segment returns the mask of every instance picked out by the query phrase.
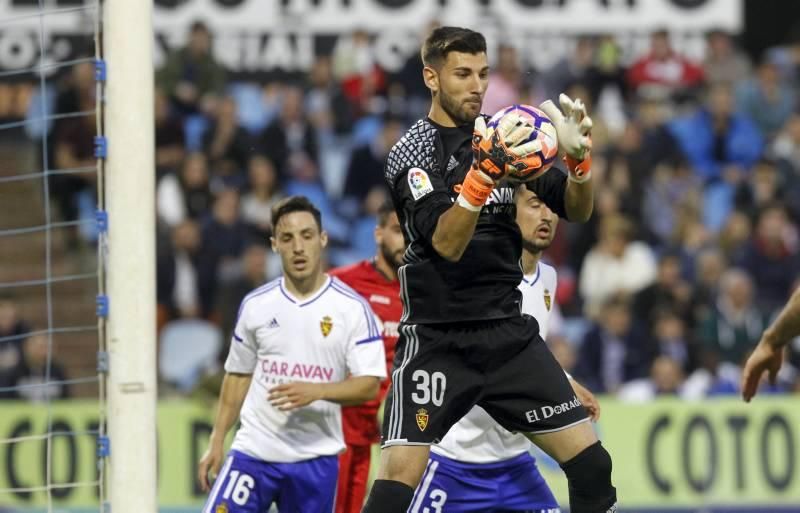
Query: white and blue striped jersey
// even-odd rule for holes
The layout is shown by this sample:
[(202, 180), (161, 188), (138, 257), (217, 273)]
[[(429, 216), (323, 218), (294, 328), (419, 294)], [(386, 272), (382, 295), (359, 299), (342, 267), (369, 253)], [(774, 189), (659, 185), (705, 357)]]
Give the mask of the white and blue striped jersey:
[[(531, 443), (525, 436), (509, 432), (501, 426), (481, 407), (475, 405), (463, 418), (450, 429), (442, 441), (437, 445), (432, 445), (431, 450), (435, 453), (457, 461), (469, 463), (487, 463), (510, 459), (529, 451)], [(533, 274), (524, 276), (518, 287), (523, 296), (522, 313), (535, 317), (540, 327), (539, 333), (543, 340), (547, 335), (551, 313), (554, 307), (557, 279), (556, 270), (551, 266), (540, 262)]]
[(225, 367), (226, 372), (252, 374), (253, 378), (240, 414), (241, 426), (235, 436), (232, 448), (253, 457), (272, 462), (296, 462), (326, 455), (335, 455), (345, 448), (342, 431), (340, 405), (326, 401), (316, 401), (305, 407), (289, 412), (283, 412), (272, 406), (267, 399), (269, 389), (277, 385), (290, 382), (330, 383), (344, 381), (349, 375), (386, 377), (386, 366), (381, 332), (376, 317), (365, 300), (337, 278), (328, 277), (322, 287), (314, 294), (302, 300), (293, 297), (284, 287), (282, 278), (271, 282), (251, 292), (242, 302)]

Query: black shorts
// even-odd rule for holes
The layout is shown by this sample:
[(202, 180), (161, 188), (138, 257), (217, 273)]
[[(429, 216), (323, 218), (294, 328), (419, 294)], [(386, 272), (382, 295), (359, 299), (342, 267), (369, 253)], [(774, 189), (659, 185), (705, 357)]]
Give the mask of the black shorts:
[(539, 335), (538, 323), (532, 316), (458, 325), (423, 325), (401, 324), (392, 374), (392, 385), (385, 405), (382, 442), (383, 446), (437, 443), (475, 404), (480, 405), (502, 426), (510, 431), (533, 433), (543, 433), (561, 430), (587, 419), (587, 413), (574, 393), (563, 370)]

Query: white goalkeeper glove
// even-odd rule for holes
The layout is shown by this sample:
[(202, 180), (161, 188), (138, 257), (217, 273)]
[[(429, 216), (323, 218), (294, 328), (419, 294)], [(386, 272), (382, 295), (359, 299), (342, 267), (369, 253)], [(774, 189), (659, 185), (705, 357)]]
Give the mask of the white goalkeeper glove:
[(561, 110), (550, 100), (543, 102), (540, 107), (550, 118), (556, 129), (560, 148), (565, 151), (565, 158), (569, 171), (569, 179), (580, 184), (590, 179), (591, 156), (590, 152), (592, 144), (590, 133), (593, 124), (591, 119), (586, 112), (585, 104), (579, 99), (572, 100), (568, 95), (561, 93), (559, 97)]

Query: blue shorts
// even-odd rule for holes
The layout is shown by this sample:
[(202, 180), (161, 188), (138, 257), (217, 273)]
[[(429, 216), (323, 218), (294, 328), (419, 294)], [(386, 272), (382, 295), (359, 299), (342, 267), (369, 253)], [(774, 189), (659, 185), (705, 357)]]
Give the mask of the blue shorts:
[(544, 479), (537, 469), (534, 458), (526, 453), (502, 462), (479, 464), (458, 462), (437, 454), (431, 453), (428, 466), (418, 487), (409, 513), (511, 512), (559, 513), (559, 506)]
[(338, 475), (338, 456), (324, 456), (305, 461), (293, 463), (278, 463), (266, 462), (249, 456), (237, 451), (231, 451), (228, 456), (214, 484), (202, 513), (263, 513), (269, 511), (271, 504), (276, 502), (279, 513), (329, 513), (333, 511)]

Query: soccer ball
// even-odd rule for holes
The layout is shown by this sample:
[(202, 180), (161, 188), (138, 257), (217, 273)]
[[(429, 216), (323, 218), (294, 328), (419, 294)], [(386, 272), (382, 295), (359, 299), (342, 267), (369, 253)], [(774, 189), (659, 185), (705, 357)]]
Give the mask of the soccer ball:
[(543, 148), (537, 153), (543, 165), (537, 169), (525, 171), (523, 175), (516, 169), (509, 165), (509, 178), (519, 181), (528, 181), (542, 176), (554, 164), (558, 151), (558, 142), (556, 128), (548, 116), (542, 111), (530, 105), (516, 104), (499, 110), (487, 123), (487, 127), (496, 128), (503, 116), (515, 114), (520, 116), (522, 120), (534, 127), (534, 130), (528, 138), (519, 142), (518, 145), (534, 140), (539, 140)]

